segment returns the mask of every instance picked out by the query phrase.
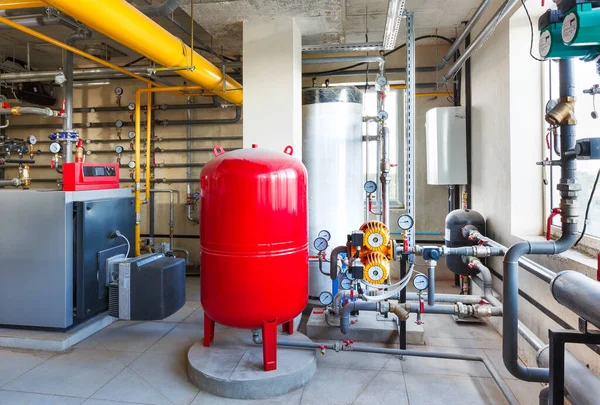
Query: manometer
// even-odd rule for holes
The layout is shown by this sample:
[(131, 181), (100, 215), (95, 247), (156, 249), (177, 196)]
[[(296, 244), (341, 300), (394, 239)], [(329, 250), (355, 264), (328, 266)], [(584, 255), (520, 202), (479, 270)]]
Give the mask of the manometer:
[(330, 292), (326, 291), (323, 291), (319, 296), (319, 300), (322, 305), (330, 305), (333, 301), (333, 296)]
[(129, 108), (127, 109), (131, 111), (135, 110), (136, 106), (136, 104), (132, 102), (130, 102), (127, 107)]
[(116, 127), (119, 128), (123, 127), (123, 121), (121, 120), (117, 120), (115, 123)]
[(370, 194), (375, 192), (377, 189), (377, 184), (373, 181), (367, 181), (364, 185), (364, 190), (368, 193)]
[(117, 145), (115, 149), (115, 151), (118, 155), (119, 154), (123, 153), (124, 149), (121, 145)]
[(386, 77), (382, 75), (378, 75), (376, 78), (376, 84), (382, 87), (386, 85), (387, 83), (388, 82)]
[(427, 289), (429, 285), (429, 280), (427, 276), (423, 274), (418, 274), (414, 277), (413, 281), (413, 284), (416, 289), (420, 291)]
[(121, 96), (123, 93), (123, 89), (120, 87), (116, 87), (114, 90), (114, 91), (117, 96)]
[(554, 109), (558, 103), (558, 101), (554, 99), (550, 99), (546, 104), (545, 108), (545, 112), (547, 113)]
[(389, 116), (389, 114), (385, 111), (380, 111), (377, 116), (379, 120), (387, 120)]
[(37, 137), (33, 135), (30, 135), (28, 138), (28, 143), (32, 145), (35, 145), (37, 142)]
[(411, 216), (407, 214), (403, 214), (398, 218), (397, 223), (401, 230), (407, 230), (411, 229), (414, 225), (414, 220)]
[(318, 237), (325, 239), (327, 241), (329, 241), (331, 239), (331, 235), (330, 232), (326, 230), (323, 230), (319, 232)]
[(342, 277), (340, 283), (340, 287), (345, 290), (349, 290), (352, 289), (352, 280), (346, 277)]
[(59, 143), (55, 142), (54, 142), (50, 144), (50, 151), (53, 153), (57, 153), (59, 152), (61, 148)]
[(129, 131), (128, 133), (128, 137), (131, 139), (135, 138), (135, 132), (133, 131)]
[(313, 245), (315, 249), (319, 251), (323, 251), (327, 249), (328, 245), (328, 243), (326, 239), (322, 237), (317, 237), (314, 241)]
[(136, 166), (135, 160), (134, 162), (133, 160), (128, 163), (128, 167), (131, 169), (134, 169)]

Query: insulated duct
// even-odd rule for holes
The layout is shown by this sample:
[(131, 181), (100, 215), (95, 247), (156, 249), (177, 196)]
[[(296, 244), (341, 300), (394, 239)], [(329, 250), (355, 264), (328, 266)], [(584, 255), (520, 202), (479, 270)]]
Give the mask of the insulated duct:
[(237, 105), (241, 105), (243, 101), (243, 91), (241, 85), (226, 74), (224, 78), (221, 70), (188, 46), (180, 39), (167, 31), (135, 7), (123, 0), (105, 0), (101, 2), (94, 0), (47, 0), (46, 3), (67, 14), (90, 27), (155, 62), (167, 68), (180, 68), (176, 72), (186, 79), (223, 98)]

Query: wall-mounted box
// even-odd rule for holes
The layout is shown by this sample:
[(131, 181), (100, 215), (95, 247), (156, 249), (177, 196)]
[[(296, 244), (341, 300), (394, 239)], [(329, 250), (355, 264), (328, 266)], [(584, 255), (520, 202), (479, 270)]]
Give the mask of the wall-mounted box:
[(467, 183), (466, 151), (466, 123), (464, 107), (442, 107), (429, 110), (426, 114), (427, 183), (431, 185), (459, 185)]

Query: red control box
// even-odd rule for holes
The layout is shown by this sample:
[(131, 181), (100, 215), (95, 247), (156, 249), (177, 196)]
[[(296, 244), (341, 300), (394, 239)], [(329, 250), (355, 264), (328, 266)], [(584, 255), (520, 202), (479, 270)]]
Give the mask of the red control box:
[(79, 163), (64, 163), (62, 167), (63, 171), (63, 191), (71, 191), (94, 190), (110, 189), (119, 188), (119, 164)]

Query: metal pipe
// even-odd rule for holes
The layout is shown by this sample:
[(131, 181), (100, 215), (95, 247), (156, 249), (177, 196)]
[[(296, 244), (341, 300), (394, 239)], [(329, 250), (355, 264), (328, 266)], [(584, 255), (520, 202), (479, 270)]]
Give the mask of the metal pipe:
[[(163, 111), (185, 109), (200, 109), (221, 108), (224, 106), (216, 100), (218, 99), (213, 96), (211, 103), (194, 103), (176, 104), (168, 105), (170, 104), (152, 105), (151, 109)], [(74, 108), (73, 113), (92, 113), (107, 112), (130, 111), (129, 106), (125, 105), (121, 106), (108, 106), (94, 107)], [(148, 106), (142, 106), (142, 111), (146, 111)]]
[[(389, 149), (390, 138), (388, 126), (383, 126), (381, 134), (381, 155), (380, 170), (381, 174), (380, 181), (382, 186), (381, 191), (382, 204), (381, 208), (382, 216), (382, 221), (389, 229), (390, 225), (390, 198), (389, 194), (390, 182), (390, 178), (389, 174), (390, 170)], [(383, 111), (383, 92), (377, 96), (381, 96), (381, 108)]]
[(428, 305), (431, 306), (435, 305), (435, 263), (429, 263), (428, 268), (428, 276), (429, 280), (428, 291), (427, 302), (428, 300)]
[(497, 25), (509, 14), (512, 9), (520, 0), (505, 0), (494, 15), (469, 46), (464, 51), (458, 59), (454, 63), (443, 77), (443, 80), (446, 82), (452, 79), (457, 74), (464, 64), (482, 45), (493, 33)]
[[(186, 185), (187, 198), (186, 205), (186, 216), (188, 220), (192, 222), (199, 223), (199, 219), (192, 218), (192, 204), (196, 205), (192, 198), (192, 189), (191, 185), (192, 179), (192, 173), (191, 166), (188, 166), (186, 173), (186, 177), (189, 181)], [(192, 158), (192, 126), (187, 124), (186, 133), (186, 144), (188, 151), (186, 157), (188, 165), (191, 164)], [(186, 117), (188, 121), (191, 121), (191, 109), (188, 108), (186, 111)], [(186, 104), (190, 105), (192, 100), (190, 96), (186, 100)]]
[[(360, 70), (347, 70), (336, 72), (326, 73), (328, 72), (306, 72), (302, 74), (302, 79), (310, 79), (314, 77), (331, 77), (354, 76), (360, 76), (364, 77), (369, 74), (379, 74), (379, 72), (371, 70), (362, 69)], [(395, 74), (406, 74), (406, 68), (402, 67), (400, 68), (388, 68), (384, 71), (386, 75)], [(438, 69), (434, 66), (426, 66), (422, 67), (416, 67), (416, 72), (424, 72), (422, 73), (436, 72)]]
[(338, 275), (337, 262), (339, 254), (348, 252), (348, 248), (344, 245), (345, 246), (338, 246), (333, 249), (332, 250), (330, 256), (330, 277), (332, 280), (336, 280)]
[[(176, 72), (191, 82), (201, 86), (208, 91), (225, 99), (237, 105), (241, 105), (243, 100), (243, 92), (241, 84), (226, 75), (222, 74), (221, 70), (165, 29), (124, 0), (107, 0), (100, 2), (93, 0), (79, 0), (75, 3), (71, 0), (47, 0), (48, 4), (69, 15), (101, 33), (155, 62), (169, 68), (182, 68)], [(224, 81), (226, 91), (222, 91)], [(194, 66), (190, 66), (193, 61)]]
[[(576, 181), (576, 159), (563, 153), (561, 157), (561, 178), (557, 188), (560, 192), (561, 198), (560, 206), (562, 214), (562, 236), (556, 241), (539, 242), (523, 241), (512, 246), (506, 253), (504, 260), (503, 298), (504, 309), (503, 324), (503, 357), (506, 367), (514, 376), (522, 380), (540, 382), (549, 382), (549, 370), (540, 368), (527, 368), (518, 363), (518, 278), (519, 260), (523, 255), (532, 254), (559, 254), (569, 249), (576, 240), (578, 216), (577, 195), (580, 188)], [(574, 69), (574, 61), (570, 59), (560, 59), (559, 64), (560, 86), (560, 98), (575, 97)], [(561, 126), (561, 151), (574, 149), (576, 142), (575, 125), (569, 121)]]
[(378, 302), (364, 302), (358, 301), (356, 302), (350, 302), (346, 304), (343, 308), (341, 312), (340, 321), (340, 330), (342, 334), (347, 334), (349, 330), (350, 324), (349, 318), (351, 312), (362, 310), (369, 311), (378, 311)]
[(170, 247), (173, 251), (174, 239), (174, 227), (175, 223), (174, 216), (175, 218), (174, 207), (175, 202), (174, 195), (176, 194), (179, 201), (179, 191), (171, 189), (150, 189), (149, 192), (152, 193), (170, 193), (170, 206), (169, 204), (170, 209), (169, 222), (169, 231)]
[(464, 42), (467, 37), (471, 32), (484, 13), (491, 2), (491, 0), (482, 0), (482, 1), (460, 35), (458, 37), (452, 44), (450, 48), (443, 57), (441, 62), (437, 66), (439, 71), (440, 70), (445, 67), (447, 63), (449, 63), (454, 56), (460, 45)]
[(315, 58), (302, 58), (302, 65), (326, 64), (345, 63), (362, 63), (360, 62), (372, 63), (370, 62), (378, 63), (379, 67), (379, 74), (383, 75), (385, 71), (385, 58), (382, 56), (349, 56), (345, 57), (337, 57)]
[(59, 117), (59, 112), (46, 107), (47, 108), (31, 107), (23, 107), (17, 106), (10, 108), (0, 108), (0, 115), (39, 115), (47, 117)]
[[(459, 315), (460, 313), (458, 307), (455, 305), (426, 305), (422, 308), (420, 308), (420, 304), (414, 303), (410, 303), (406, 305), (408, 305), (411, 313), (415, 313), (420, 312), (425, 313), (436, 314)], [(502, 308), (494, 307), (489, 308), (491, 316), (502, 316)]]
[(306, 349), (311, 349), (341, 351), (363, 352), (368, 353), (415, 357), (444, 359), (482, 362), (510, 405), (518, 405), (519, 403), (514, 396), (509, 388), (504, 381), (499, 373), (488, 358), (476, 355), (458, 354), (443, 352), (436, 352), (408, 350), (380, 348), (356, 345), (351, 345), (351, 347), (344, 349), (348, 346), (342, 342), (309, 343), (292, 341), (278, 341), (278, 346), (285, 347), (294, 347)]
[(562, 305), (566, 307), (585, 320), (593, 324), (597, 327), (600, 327), (600, 312), (597, 305), (600, 301), (600, 283), (592, 279), (581, 273), (574, 271), (562, 271), (553, 279), (550, 285), (550, 289), (554, 298)]
[[(216, 136), (214, 137), (192, 137), (190, 141), (221, 141), (225, 140), (230, 141), (235, 141), (242, 140), (242, 136), (232, 136), (220, 137)], [(124, 140), (114, 139), (108, 139), (104, 138), (100, 139), (96, 138), (87, 138), (83, 140), (85, 144), (93, 144), (116, 143), (122, 143)], [(153, 137), (153, 143), (160, 142), (177, 142), (186, 141), (189, 139), (186, 137), (156, 137), (157, 136)], [(38, 140), (37, 144), (39, 145), (52, 143), (52, 141), (42, 141)]]
[[(237, 124), (241, 119), (241, 107), (236, 106), (235, 109), (236, 113), (234, 118), (220, 119), (190, 120), (153, 120), (153, 125), (168, 126), (199, 125), (208, 125)], [(73, 129), (92, 128), (116, 128), (116, 122), (87, 122), (85, 123), (76, 123), (72, 125)], [(27, 125), (20, 125), (10, 126), (11, 129), (31, 129), (56, 128), (56, 124), (29, 124)], [(135, 126), (135, 122), (129, 122), (123, 121), (123, 127)], [(31, 107), (19, 107), (22, 109)], [(164, 87), (159, 88), (163, 89)]]
[(165, 0), (162, 4), (158, 5), (154, 5), (143, 7), (137, 9), (148, 16), (152, 17), (167, 16), (171, 14), (179, 7), (183, 0)]
[(3, 10), (22, 9), (29, 8), (46, 7), (45, 2), (37, 0), (0, 0), (0, 9)]
[(14, 179), (6, 180), (0, 180), (0, 187), (17, 187), (21, 186), (21, 181), (17, 178), (12, 178)]
[[(567, 396), (572, 404), (583, 405), (593, 405), (598, 404), (598, 398), (600, 398), (600, 379), (593, 372), (580, 362), (572, 355), (567, 351), (565, 352), (564, 379), (565, 387), (568, 392)], [(549, 368), (549, 346), (546, 346), (537, 352), (537, 363), (539, 367)]]
[[(0, 81), (8, 83), (17, 82), (22, 82), (30, 80), (35, 81), (54, 80), (56, 76), (65, 73), (61, 70), (53, 70), (49, 71), (36, 71), (16, 72), (0, 73)], [(102, 77), (115, 72), (115, 70), (111, 68), (87, 68), (85, 69), (74, 69), (73, 74), (74, 78), (80, 78), (90, 76), (102, 76)], [(131, 73), (139, 74), (148, 72), (146, 67), (130, 67), (125, 69), (123, 69)]]
[[(435, 296), (435, 303), (455, 303), (460, 302), (466, 304), (475, 304), (480, 303), (483, 297), (475, 295), (444, 294), (436, 293)], [(420, 298), (418, 293), (412, 292), (406, 292), (406, 301), (418, 301)], [(422, 298), (427, 298), (427, 294), (422, 294)], [(399, 299), (395, 297), (394, 299)]]

